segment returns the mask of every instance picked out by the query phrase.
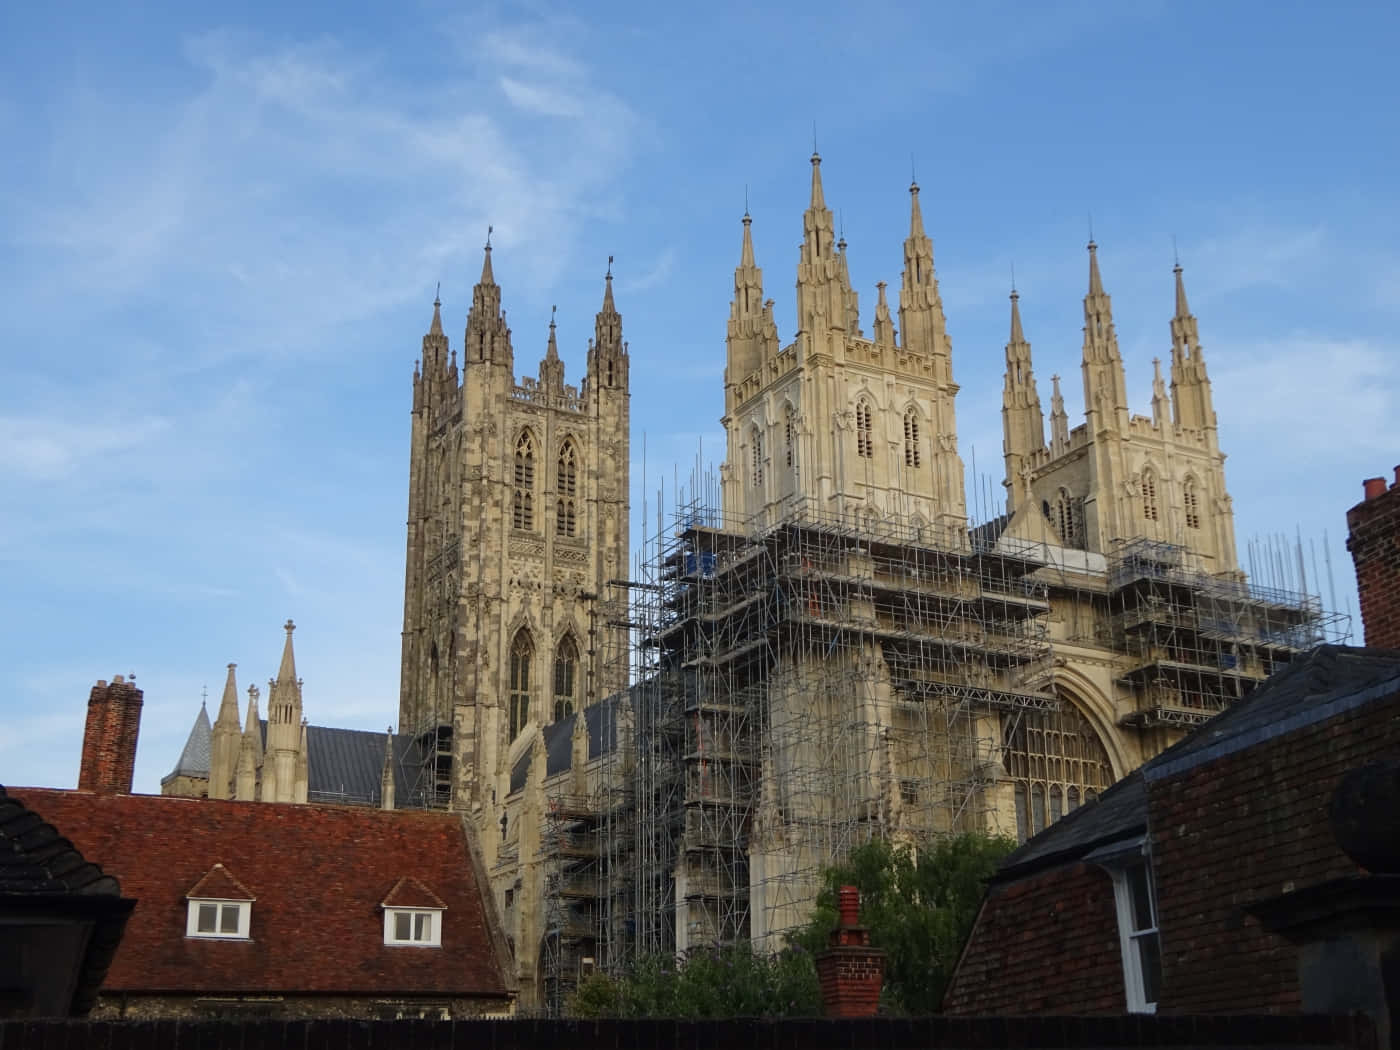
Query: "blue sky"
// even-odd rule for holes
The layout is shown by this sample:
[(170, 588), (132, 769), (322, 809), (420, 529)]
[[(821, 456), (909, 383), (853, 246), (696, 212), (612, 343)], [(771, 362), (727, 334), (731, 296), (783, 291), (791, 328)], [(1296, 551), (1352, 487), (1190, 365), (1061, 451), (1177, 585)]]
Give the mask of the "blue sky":
[(275, 674), (285, 618), (293, 617), (307, 713), (314, 723), (382, 728), (396, 718), (410, 378), (437, 281), (457, 347), (488, 223), (520, 370), (534, 372), (554, 303), (569, 381), (577, 381), (610, 254), (633, 363), (634, 548), (640, 540), (640, 495), (721, 450), (723, 339), (747, 185), (757, 252), (785, 342), (793, 336), (792, 291), (815, 122), (829, 204), (841, 213), (867, 328), (877, 279), (897, 284), (913, 157), (953, 338), (962, 456), (999, 482), (1001, 369), (1012, 263), (1043, 396), (1059, 371), (1073, 420), (1081, 413), (1078, 361), (1090, 213), (1137, 411), (1148, 411), (1152, 356), (1167, 356), (1175, 235), (1211, 371), (1240, 543), (1273, 532), (1329, 543), (1339, 606), (1356, 607), (1343, 518), (1366, 476), (1387, 473), (1400, 456), (1392, 409), (1400, 393), (1400, 259), (1395, 184), (1400, 118), (1392, 61), (1400, 14), (1395, 4), (1043, 2), (1029, 3), (600, 5), (399, 3), (6, 5), (0, 13), (0, 676), (0, 783), (74, 785), (87, 692), (94, 680), (134, 671), (147, 696), (136, 784), (152, 791), (174, 762), (207, 686), (216, 699), (226, 662), (238, 661), (241, 687)]

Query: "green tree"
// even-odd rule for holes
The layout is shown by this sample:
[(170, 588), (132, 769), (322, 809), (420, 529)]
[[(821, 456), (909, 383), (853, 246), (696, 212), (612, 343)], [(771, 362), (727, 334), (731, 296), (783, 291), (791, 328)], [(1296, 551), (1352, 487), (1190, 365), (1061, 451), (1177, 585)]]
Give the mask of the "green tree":
[(772, 955), (756, 953), (746, 944), (692, 951), (679, 962), (667, 956), (641, 958), (620, 978), (597, 973), (582, 981), (568, 1005), (570, 1016), (585, 1018), (617, 1017), (632, 1018), (815, 1017), (821, 1014), (820, 992), (812, 959), (805, 950), (797, 946)]
[(912, 1015), (935, 1013), (980, 906), (986, 882), (1003, 858), (1017, 846), (1013, 840), (971, 833), (948, 836), (921, 850), (876, 840), (852, 850), (845, 861), (828, 869), (811, 922), (788, 939), (811, 954), (823, 950), (837, 917), (837, 892), (842, 885), (855, 885), (861, 893), (861, 922), (869, 928), (872, 945), (886, 951), (886, 972), (882, 1001), (885, 1009)]

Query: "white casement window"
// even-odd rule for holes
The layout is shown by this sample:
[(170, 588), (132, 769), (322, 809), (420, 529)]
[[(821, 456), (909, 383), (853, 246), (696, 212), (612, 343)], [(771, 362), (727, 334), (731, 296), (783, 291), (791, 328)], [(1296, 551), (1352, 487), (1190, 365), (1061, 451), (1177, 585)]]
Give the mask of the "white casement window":
[(1139, 852), (1136, 856), (1124, 856), (1106, 865), (1113, 879), (1128, 1012), (1155, 1013), (1161, 985), (1161, 958), (1155, 899), (1150, 860)]
[(385, 908), (384, 943), (390, 945), (437, 947), (441, 945), (441, 911), (437, 909), (407, 909)]
[(195, 938), (230, 939), (249, 939), (252, 901), (232, 901), (189, 898), (188, 905), (186, 937)]

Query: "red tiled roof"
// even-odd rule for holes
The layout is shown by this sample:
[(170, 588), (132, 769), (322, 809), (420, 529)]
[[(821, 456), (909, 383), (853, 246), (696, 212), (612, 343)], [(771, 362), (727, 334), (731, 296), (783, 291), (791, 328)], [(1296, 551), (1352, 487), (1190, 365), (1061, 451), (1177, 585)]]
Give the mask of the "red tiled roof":
[[(446, 813), (333, 806), (255, 803), (25, 788), (10, 793), (42, 816), (121, 884), (124, 895), (138, 899), (103, 989), (115, 992), (398, 994), (446, 996), (502, 996), (506, 994), (462, 818)], [(220, 862), (256, 892), (248, 941), (186, 938), (187, 894)], [(433, 889), (444, 907), (441, 948), (385, 946), (381, 903), (407, 874)]]
[(397, 882), (382, 902), (384, 908), (430, 908), (445, 909), (446, 904), (419, 881), (411, 876), (405, 876)]
[(217, 862), (203, 878), (187, 892), (186, 897), (216, 900), (247, 901), (255, 901), (257, 897), (227, 871), (223, 864)]

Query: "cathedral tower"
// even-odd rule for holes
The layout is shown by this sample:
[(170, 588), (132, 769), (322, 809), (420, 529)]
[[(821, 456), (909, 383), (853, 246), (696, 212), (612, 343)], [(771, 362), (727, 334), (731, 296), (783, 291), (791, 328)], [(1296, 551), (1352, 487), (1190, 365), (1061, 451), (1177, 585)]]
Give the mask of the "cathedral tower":
[[(489, 241), (466, 321), (461, 372), (443, 329), (439, 299), (414, 372), (399, 731), (419, 735), (440, 758), (431, 772), (430, 801), (474, 810), (485, 827), (507, 795), (513, 744), (530, 724), (547, 724), (626, 685), (625, 660), (612, 664), (605, 657), (624, 653), (624, 640), (599, 609), (612, 581), (625, 576), (628, 552), (629, 434), (628, 354), (608, 268), (588, 350), (586, 375), (579, 388), (566, 384), (555, 318), (549, 324), (537, 377), (516, 378), (512, 329), (507, 325)], [(493, 853), (499, 834), (482, 837)]]
[(868, 527), (892, 520), (939, 532), (955, 543), (965, 532), (963, 468), (957, 449), (951, 346), (933, 262), (932, 243), (925, 232), (917, 183), (910, 187), (910, 226), (904, 245), (897, 333), (883, 282), (878, 284), (872, 339), (860, 327), (858, 296), (850, 284), (845, 238), (837, 233), (825, 198), (820, 155), (812, 155), (810, 203), (804, 213), (796, 283), (797, 335), (781, 349), (770, 301), (762, 301), (762, 271), (756, 266), (750, 217), (746, 212), (729, 322), (726, 391), (727, 460), (722, 469), (724, 508), (729, 518), (768, 522), (789, 515), (842, 518)]

